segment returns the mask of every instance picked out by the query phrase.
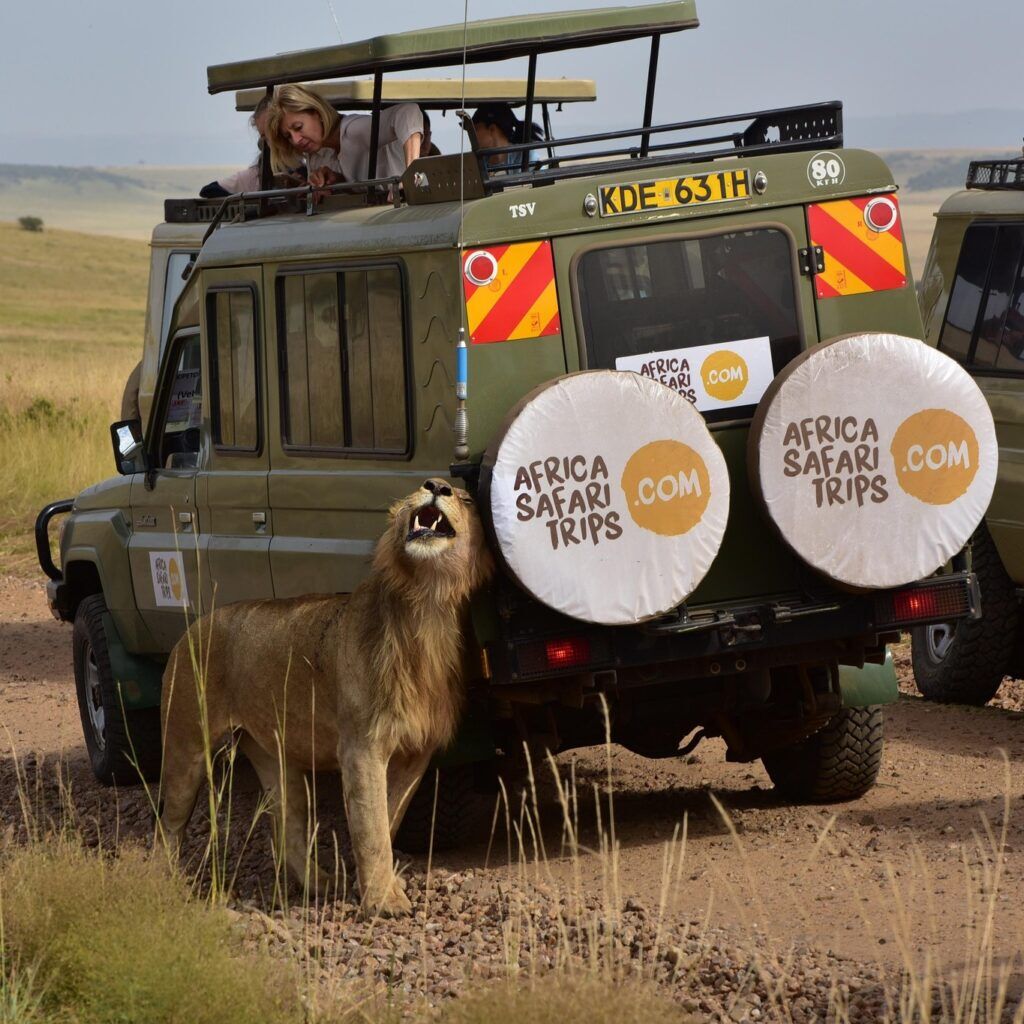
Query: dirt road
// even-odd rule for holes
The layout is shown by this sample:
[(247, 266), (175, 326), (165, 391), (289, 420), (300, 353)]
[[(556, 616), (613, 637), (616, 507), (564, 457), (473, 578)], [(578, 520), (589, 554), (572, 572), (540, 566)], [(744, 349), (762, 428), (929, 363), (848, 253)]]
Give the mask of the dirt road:
[[(719, 741), (707, 742), (688, 758), (651, 762), (614, 747), (610, 756), (618, 862), (592, 851), (572, 858), (564, 847), (561, 810), (552, 800), (543, 805), (541, 837), (526, 844), (545, 848), (541, 863), (508, 866), (503, 835), (487, 857), (486, 845), (434, 856), (434, 868), (480, 884), (518, 873), (555, 888), (566, 886), (596, 893), (617, 887), (614, 898), (652, 908), (665, 900), (668, 913), (711, 922), (732, 932), (757, 933), (782, 950), (802, 943), (865, 963), (897, 967), (928, 952), (951, 970), (961, 963), (984, 922), (970, 911), (991, 890), (993, 865), (1001, 864), (994, 933), (995, 960), (1022, 979), (1024, 934), (1024, 687), (1007, 681), (997, 706), (975, 709), (930, 705), (908, 693), (887, 712), (886, 755), (879, 784), (863, 799), (847, 805), (790, 808), (776, 799), (761, 765), (726, 765)], [(50, 618), (40, 584), (9, 578), (0, 580), (0, 733), (5, 749), (0, 768), (0, 813), (16, 817), (10, 746), (30, 763), (66, 757), (75, 801), (85, 819), (118, 809), (121, 832), (145, 834), (147, 817), (140, 801), (97, 787), (87, 768), (73, 689), (70, 627)], [(609, 767), (604, 749), (589, 749), (559, 758), (566, 768), (575, 759), (583, 847), (600, 846), (593, 810), (595, 788), (603, 790)], [(686, 846), (671, 841), (686, 820)], [(253, 864), (266, 861), (263, 850), (252, 852)], [(665, 886), (667, 850), (674, 859)]]

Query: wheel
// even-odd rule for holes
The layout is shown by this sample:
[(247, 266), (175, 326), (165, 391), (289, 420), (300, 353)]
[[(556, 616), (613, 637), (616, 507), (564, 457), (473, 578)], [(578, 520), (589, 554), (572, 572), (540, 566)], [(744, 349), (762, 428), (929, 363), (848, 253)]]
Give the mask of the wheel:
[(395, 845), (404, 852), (423, 855), (431, 849), (431, 837), (434, 850), (452, 849), (479, 838), (493, 815), (494, 799), (481, 787), (489, 765), (469, 764), (438, 769), (428, 769), (410, 802), (395, 839)]
[(883, 715), (881, 705), (859, 708), (844, 708), (817, 733), (795, 745), (763, 756), (762, 761), (774, 785), (783, 795), (804, 802), (833, 802), (854, 799), (866, 793), (876, 781), (881, 763), (883, 744)]
[(103, 618), (106, 608), (102, 594), (84, 598), (76, 613), (73, 636), (73, 654), (76, 689), (84, 736), (93, 772), (98, 780), (107, 785), (130, 785), (159, 778), (161, 749), (159, 708), (132, 710), (124, 709), (111, 671)]
[(912, 665), (917, 688), (927, 700), (983, 706), (995, 695), (1010, 665), (1015, 646), (1019, 614), (1014, 584), (1006, 572), (986, 526), (981, 525), (972, 540), (972, 568), (979, 578), (982, 616), (978, 621), (967, 620), (916, 627), (912, 630)]

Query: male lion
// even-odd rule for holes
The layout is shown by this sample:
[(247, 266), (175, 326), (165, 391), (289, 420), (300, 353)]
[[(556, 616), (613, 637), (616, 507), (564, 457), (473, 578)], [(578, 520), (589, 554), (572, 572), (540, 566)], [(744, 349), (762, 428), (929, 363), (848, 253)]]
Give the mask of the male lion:
[(233, 603), (197, 621), (173, 649), (163, 678), (162, 717), (164, 744), (160, 823), (170, 842), (179, 845), (205, 775), (205, 750), (234, 733), (272, 798), (288, 870), (301, 882), (307, 870), (307, 770), (341, 770), (345, 806), (364, 912), (388, 916), (409, 913), (411, 906), (395, 874), (391, 841), (434, 751), (449, 741), (456, 728), (462, 700), (463, 620), (470, 594), (487, 579), (494, 568), (471, 497), (433, 478), (391, 508), (389, 526), (376, 546), (371, 575), (351, 594)]

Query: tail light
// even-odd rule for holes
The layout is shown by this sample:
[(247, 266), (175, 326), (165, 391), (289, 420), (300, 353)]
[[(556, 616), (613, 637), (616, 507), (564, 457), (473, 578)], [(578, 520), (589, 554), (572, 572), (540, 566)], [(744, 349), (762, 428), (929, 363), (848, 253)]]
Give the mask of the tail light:
[(881, 595), (876, 598), (876, 625), (881, 626), (904, 626), (936, 622), (943, 622), (977, 616), (979, 609), (977, 582), (974, 574), (968, 574), (927, 581)]
[(606, 663), (609, 659), (609, 646), (604, 637), (581, 634), (525, 641), (516, 645), (516, 658), (519, 677), (545, 676), (549, 674), (594, 667)]

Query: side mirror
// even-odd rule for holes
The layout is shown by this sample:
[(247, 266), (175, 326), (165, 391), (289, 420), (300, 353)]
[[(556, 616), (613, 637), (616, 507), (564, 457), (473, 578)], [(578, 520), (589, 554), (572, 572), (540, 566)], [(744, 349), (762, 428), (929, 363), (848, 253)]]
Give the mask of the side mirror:
[(118, 421), (112, 424), (110, 429), (115, 461), (119, 473), (126, 476), (146, 469), (141, 421), (137, 419)]

